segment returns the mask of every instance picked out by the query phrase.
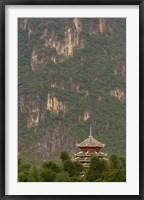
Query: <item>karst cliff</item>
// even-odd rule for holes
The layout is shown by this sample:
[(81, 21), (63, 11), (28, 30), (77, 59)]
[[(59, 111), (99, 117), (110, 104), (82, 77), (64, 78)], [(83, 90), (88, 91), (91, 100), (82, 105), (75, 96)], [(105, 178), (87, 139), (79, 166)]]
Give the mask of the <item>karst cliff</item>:
[(27, 156), (28, 159), (36, 159), (59, 158), (60, 151), (64, 149), (68, 151), (72, 154), (77, 150), (75, 144), (88, 136), (90, 123), (92, 125), (94, 136), (108, 144), (106, 148), (109, 152), (118, 152), (125, 153), (125, 149), (126, 127), (125, 123), (126, 119), (125, 113), (126, 107), (126, 21), (122, 18), (55, 18), (19, 18), (18, 23), (18, 123), (19, 145), (19, 152)]

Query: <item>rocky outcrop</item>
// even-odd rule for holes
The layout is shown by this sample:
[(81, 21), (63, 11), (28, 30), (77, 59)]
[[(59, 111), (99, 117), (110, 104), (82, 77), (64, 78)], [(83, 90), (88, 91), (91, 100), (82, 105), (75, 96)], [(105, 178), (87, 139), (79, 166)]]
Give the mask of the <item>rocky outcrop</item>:
[(48, 41), (47, 39), (45, 44), (46, 46), (48, 45), (56, 49), (58, 55), (61, 55), (62, 59), (62, 61), (73, 55), (73, 51), (75, 46), (79, 46), (77, 47), (82, 48), (83, 46), (83, 42), (80, 37), (81, 27), (80, 25), (79, 27), (79, 23), (81, 23), (77, 20), (75, 20), (74, 23), (76, 28), (75, 29), (72, 27), (66, 27), (65, 29), (64, 36), (65, 36), (63, 41), (62, 42), (60, 41), (55, 40), (54, 37), (55, 34), (52, 34), (52, 36)]
[(20, 23), (20, 27), (23, 31), (27, 32), (28, 36), (29, 41), (31, 38), (31, 36), (33, 32), (32, 28), (30, 27), (28, 22), (28, 18), (25, 18), (21, 20)]
[(79, 83), (72, 81), (72, 79), (70, 79), (71, 85), (71, 90), (75, 91), (76, 92), (84, 94), (86, 96), (90, 95), (89, 94), (88, 88), (87, 90), (85, 87), (85, 89), (81, 87)]
[(74, 25), (76, 29), (77, 33), (77, 35), (80, 34), (81, 30), (82, 32), (82, 23), (79, 18), (74, 18), (73, 23), (74, 21)]
[(87, 121), (90, 117), (90, 112), (89, 111), (85, 111), (81, 116), (80, 114), (78, 118), (80, 122), (82, 120)]
[[(21, 28), (19, 40), (20, 54), (19, 58), (20, 62), (19, 67), (21, 75), (19, 83), (19, 134), (21, 138), (27, 130), (26, 143), (31, 138), (30, 143), (21, 147), (25, 150), (28, 145), (28, 152), (32, 152), (39, 158), (45, 159), (54, 158), (59, 158), (60, 151), (64, 149), (71, 153), (76, 149), (75, 142), (81, 138), (86, 136), (89, 124), (93, 124), (95, 132), (102, 133), (102, 137), (108, 133), (113, 133), (120, 134), (122, 128), (121, 123), (125, 124), (125, 116), (118, 116), (119, 109), (122, 115), (124, 110), (126, 94), (125, 88), (126, 66), (124, 54), (124, 43), (121, 38), (119, 30), (121, 30), (120, 25), (116, 26), (117, 22), (107, 18), (87, 19), (72, 18), (66, 19), (54, 19), (49, 19), (21, 19), (19, 26)], [(118, 112), (112, 112), (114, 105), (111, 103), (115, 103), (118, 109)], [(118, 120), (121, 124), (117, 124)], [(124, 34), (121, 36), (124, 38)], [(27, 66), (27, 68), (21, 68)]]
[[(71, 19), (71, 21), (68, 25), (68, 22), (61, 31), (61, 35), (60, 39), (58, 33), (54, 28), (53, 30), (50, 28), (45, 26), (44, 30), (43, 31), (39, 37), (35, 45), (33, 46), (31, 55), (31, 59), (30, 63), (33, 71), (35, 70), (39, 70), (43, 69), (46, 64), (50, 61), (54, 62), (55, 63), (59, 62), (63, 62), (71, 56), (73, 56), (74, 50), (76, 48), (83, 48), (84, 46), (84, 40), (82, 36), (83, 26), (82, 19), (78, 18), (73, 18), (75, 19)], [(92, 34), (102, 33), (102, 34), (106, 32), (108, 33), (112, 33), (112, 29), (110, 25), (107, 20), (107, 19), (103, 18), (99, 18), (97, 24), (95, 25), (88, 25), (89, 32), (90, 36)], [(29, 23), (28, 19), (22, 19), (20, 25), (21, 29), (27, 31), (28, 37), (29, 41), (30, 40), (37, 30), (36, 29), (34, 30)]]
[(42, 58), (38, 58), (38, 53), (36, 49), (34, 49), (32, 50), (31, 61), (31, 67), (33, 71), (35, 70), (39, 70), (39, 66), (41, 65), (41, 69), (43, 69), (43, 66), (42, 68), (44, 61)]
[(25, 110), (25, 103), (24, 98), (25, 97), (21, 96), (19, 98), (19, 111), (22, 112)]
[(119, 100), (121, 100), (125, 99), (125, 93), (124, 89), (123, 89), (118, 88), (114, 89), (110, 91), (110, 95), (115, 97)]
[(102, 33), (106, 30), (107, 26), (107, 22), (106, 19), (102, 18), (100, 18), (99, 21), (99, 29), (100, 33)]
[(28, 20), (29, 19), (25, 18), (21, 20), (20, 23), (20, 28), (25, 31), (27, 30)]
[(28, 124), (27, 122), (28, 126), (27, 124), (28, 128), (37, 127), (39, 125), (40, 119), (40, 113), (39, 108), (35, 108), (35, 109), (30, 110), (28, 120)]
[(66, 109), (66, 104), (65, 103), (60, 101), (54, 96), (50, 94), (48, 94), (47, 105), (47, 110), (48, 110), (53, 114), (58, 114), (60, 111), (64, 113), (65, 115)]
[[(27, 96), (20, 96), (19, 99), (19, 118), (23, 113), (27, 113), (27, 127), (30, 128), (36, 128), (39, 124), (40, 122), (43, 118), (47, 110), (48, 110), (52, 113), (50, 114), (58, 114), (59, 112), (63, 113), (64, 116), (67, 110), (66, 103), (64, 102), (59, 101), (58, 98), (51, 94), (48, 94), (47, 100), (41, 99), (41, 97), (37, 96), (33, 97)], [(43, 106), (42, 104), (43, 101)]]
[(125, 61), (118, 61), (114, 66), (114, 70), (113, 70), (115, 75), (118, 75), (122, 77), (123, 78), (125, 78), (126, 74), (126, 65)]
[(86, 111), (87, 112), (84, 112), (83, 120), (86, 121), (90, 118), (90, 112)]
[(94, 26), (95, 25), (93, 25), (89, 27), (89, 34), (91, 35), (95, 35), (99, 33), (103, 34), (104, 33), (106, 32), (110, 34), (113, 32), (112, 28), (108, 22), (109, 21), (105, 18), (99, 18), (98, 22), (99, 23)]
[[(62, 62), (68, 58), (73, 55), (74, 48), (77, 46), (79, 48), (83, 48), (84, 46), (84, 42), (81, 37), (80, 34), (82, 30), (82, 22), (77, 18), (76, 17), (73, 21), (73, 26), (66, 26), (63, 34), (64, 36), (65, 37), (60, 40), (59, 38), (58, 40), (57, 32), (53, 30), (54, 31), (49, 31), (48, 28), (45, 28), (43, 33), (41, 37), (40, 36), (41, 42), (41, 48), (36, 46), (34, 46), (32, 51), (31, 62), (32, 70), (36, 70), (41, 68), (43, 66), (50, 60), (54, 62), (55, 63), (59, 61), (60, 62)], [(57, 54), (50, 55), (50, 53), (49, 52), (45, 54), (45, 55), (42, 59), (40, 55), (44, 48), (46, 49), (49, 48), (55, 49), (56, 53)], [(30, 31), (29, 35), (31, 33)]]
[(56, 89), (64, 90), (64, 84), (62, 80), (60, 83), (55, 82), (50, 84), (51, 88)]
[[(76, 145), (75, 147), (76, 139), (77, 138), (70, 136), (72, 135), (67, 134), (67, 131), (63, 129), (60, 125), (61, 124), (57, 124), (57, 126), (53, 129), (47, 128), (45, 135), (39, 139), (39, 140), (33, 143), (30, 147), (30, 151), (33, 152), (39, 156), (44, 159), (51, 158), (60, 158), (60, 153), (62, 150), (66, 150), (70, 152), (68, 153), (72, 153), (76, 151)], [(69, 151), (71, 148), (71, 152)]]
[(36, 128), (39, 124), (42, 118), (43, 118), (46, 111), (45, 105), (41, 106), (39, 105), (42, 104), (41, 98), (38, 96), (33, 97), (29, 96), (20, 96), (19, 99), (19, 118), (21, 118), (21, 116), (23, 113), (27, 113), (27, 127), (30, 128)]

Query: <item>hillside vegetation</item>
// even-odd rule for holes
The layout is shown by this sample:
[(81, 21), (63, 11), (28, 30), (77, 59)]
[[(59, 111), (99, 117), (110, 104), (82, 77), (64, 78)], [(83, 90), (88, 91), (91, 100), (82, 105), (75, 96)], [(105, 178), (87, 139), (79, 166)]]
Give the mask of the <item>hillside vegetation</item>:
[(72, 160), (68, 153), (62, 150), (61, 155), (61, 161), (58, 162), (50, 160), (45, 160), (38, 166), (25, 161), (20, 157), (19, 158), (18, 165), (19, 163), (18, 180), (20, 182), (125, 182), (126, 180), (126, 163), (125, 158), (121, 157), (116, 156), (118, 155), (113, 154), (110, 156), (109, 161), (104, 160), (100, 160), (97, 156), (93, 155), (91, 156), (91, 160), (89, 168), (85, 168), (78, 162), (74, 160)]
[(49, 158), (55, 159), (59, 159), (61, 150), (65, 150), (72, 154), (78, 151), (75, 144), (88, 137), (90, 124), (92, 126), (93, 132), (93, 136), (106, 145), (104, 151), (110, 154), (117, 153), (125, 155), (126, 147), (126, 40), (126, 20), (123, 18), (84, 18), (80, 19), (76, 18), (44, 18), (20, 18), (18, 21), (18, 96), (19, 100), (18, 121), (19, 152), (26, 160), (38, 162), (41, 160)]

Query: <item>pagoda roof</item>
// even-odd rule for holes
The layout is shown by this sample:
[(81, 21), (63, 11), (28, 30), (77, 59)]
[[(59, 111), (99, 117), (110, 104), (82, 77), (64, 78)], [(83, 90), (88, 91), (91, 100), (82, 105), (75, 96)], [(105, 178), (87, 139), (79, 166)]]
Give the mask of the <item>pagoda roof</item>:
[(101, 156), (105, 156), (105, 158), (108, 154), (109, 153), (104, 153), (100, 151), (99, 154)]
[(81, 157), (81, 158), (84, 157), (89, 157), (93, 154), (97, 154), (95, 155), (102, 157), (107, 157), (108, 154), (106, 153), (104, 153), (100, 151), (101, 152), (95, 152), (97, 151), (93, 152), (86, 151), (88, 152), (81, 152), (83, 151), (79, 152), (76, 154), (75, 155), (75, 159), (77, 159)]
[(76, 144), (76, 146), (81, 147), (105, 147), (105, 144), (100, 143), (99, 141), (92, 136), (90, 135), (89, 137), (80, 143), (78, 144)]

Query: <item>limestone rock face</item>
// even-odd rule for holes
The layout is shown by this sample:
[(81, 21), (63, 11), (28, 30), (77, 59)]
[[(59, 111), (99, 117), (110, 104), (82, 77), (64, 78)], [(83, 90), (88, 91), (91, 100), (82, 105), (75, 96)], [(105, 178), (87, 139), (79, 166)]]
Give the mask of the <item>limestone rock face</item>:
[[(31, 64), (32, 70), (38, 70), (50, 60), (54, 62), (54, 63), (58, 62), (62, 62), (69, 58), (71, 56), (73, 56), (73, 52), (75, 47), (82, 48), (84, 47), (84, 42), (81, 38), (80, 34), (82, 30), (82, 23), (79, 19), (75, 18), (74, 17), (73, 24), (73, 25), (66, 26), (63, 33), (64, 37), (65, 38), (60, 39), (58, 38), (57, 33), (56, 31), (49, 31), (48, 28), (45, 28), (43, 33), (40, 38), (41, 40), (41, 48), (37, 47), (37, 45), (33, 47), (31, 59)], [(46, 49), (47, 49), (50, 48), (55, 49), (55, 53), (52, 55), (51, 55), (48, 53), (46, 53)], [(43, 56), (43, 59), (40, 55), (44, 48), (45, 48), (45, 56)], [(29, 35), (31, 33), (30, 31)]]
[[(43, 70), (44, 66), (49, 62), (47, 61), (52, 61), (53, 63), (62, 62), (63, 62), (70, 57), (73, 56), (74, 48), (80, 48), (78, 49), (84, 48), (85, 44), (85, 42), (81, 35), (81, 34), (83, 30), (83, 26), (82, 19), (78, 18), (73, 18), (75, 19), (71, 19), (71, 23), (64, 25), (66, 26), (62, 29), (63, 33), (61, 37), (60, 38), (56, 30), (45, 27), (43, 31), (38, 38), (37, 43), (33, 45), (32, 49), (31, 58), (30, 64), (33, 71), (38, 70)], [(89, 32), (90, 36), (92, 34), (102, 33), (102, 34), (106, 32), (112, 33), (112, 29), (107, 20), (107, 19), (103, 18), (99, 18), (99, 23), (95, 25), (88, 25)], [(21, 20), (20, 27), (21, 29), (26, 31), (28, 36), (28, 39), (31, 40), (35, 34), (36, 30), (32, 28), (31, 23), (30, 25), (28, 19), (24, 18), (26, 19)], [(49, 52), (50, 48), (52, 49), (51, 53)]]
[(47, 105), (47, 111), (48, 109), (51, 113), (56, 114), (58, 114), (61, 110), (65, 115), (66, 110), (66, 106), (64, 102), (59, 101), (56, 97), (50, 94), (48, 94)]
[[(39, 156), (43, 159), (47, 159), (49, 157), (54, 157), (59, 159), (60, 157), (60, 152), (63, 150), (67, 150), (67, 152), (70, 148), (72, 153), (76, 151), (76, 145), (75, 147), (76, 139), (70, 135), (67, 134), (65, 130), (62, 129), (60, 124), (56, 124), (58, 125), (53, 129), (47, 128), (46, 133), (41, 139), (33, 143), (30, 148), (30, 151), (35, 152), (35, 154)], [(63, 134), (60, 133), (63, 132)]]
[(84, 115), (83, 120), (86, 121), (90, 118), (90, 112), (86, 111), (85, 113), (84, 111)]
[(39, 66), (41, 65), (41, 70), (44, 68), (42, 67), (44, 63), (45, 59), (41, 58), (39, 58), (37, 50), (35, 48), (32, 50), (31, 61), (31, 67), (33, 71), (38, 70), (39, 70)]
[(114, 67), (114, 74), (120, 76), (125, 79), (126, 73), (126, 65), (125, 61), (120, 61), (116, 63)]
[(115, 97), (119, 100), (121, 100), (125, 99), (125, 91), (123, 89), (117, 88), (115, 89), (110, 91), (110, 95)]
[(82, 93), (86, 96), (90, 95), (89, 94), (89, 93), (88, 89), (85, 88), (81, 88), (80, 83), (74, 82), (71, 78), (71, 90), (76, 91), (74, 92)]
[(78, 34), (82, 31), (82, 21), (81, 23), (80, 19), (76, 18), (74, 18), (74, 21), (73, 19), (75, 27)]
[(106, 19), (102, 18), (101, 18), (99, 20), (99, 30), (102, 34), (104, 32), (107, 26)]
[(31, 110), (29, 114), (30, 114), (28, 120), (28, 128), (30, 128), (35, 127), (39, 125), (39, 122), (40, 118), (39, 120), (40, 115), (39, 108), (38, 108)]
[(21, 20), (20, 24), (20, 28), (24, 30), (27, 30), (28, 19), (24, 18), (25, 19)]
[[(126, 78), (125, 43), (124, 39), (125, 35), (124, 31), (125, 27), (125, 23), (124, 19), (90, 18), (56, 18), (34, 19), (26, 18), (18, 20), (19, 34), (19, 67), (18, 65), (19, 79), (18, 86), (19, 91), (18, 104), (19, 108), (18, 112), (19, 128), (19, 135), (21, 138), (26, 137), (25, 144), (20, 146), (23, 152), (31, 152), (39, 158), (49, 159), (50, 158), (59, 158), (60, 151), (64, 149), (71, 153), (75, 151), (75, 143), (79, 140), (86, 136), (89, 125), (92, 124), (94, 132), (99, 134), (99, 136), (105, 137), (108, 142), (115, 141), (114, 134), (118, 134), (116, 142), (122, 144), (121, 147), (116, 144), (112, 145), (113, 149), (119, 147), (124, 150), (124, 135), (125, 117), (123, 114), (125, 110), (125, 105), (126, 93), (125, 86)], [(118, 107), (117, 111), (113, 112), (114, 103)], [(123, 138), (119, 136), (123, 133)], [(122, 114), (119, 117), (118, 113)], [(31, 137), (30, 144), (28, 144)]]
[(27, 128), (32, 128), (36, 129), (44, 115), (46, 111), (45, 105), (44, 107), (40, 107), (40, 103), (41, 99), (39, 96), (34, 97), (28, 96), (20, 96), (19, 99), (19, 119), (20, 119), (23, 113), (27, 113)]

